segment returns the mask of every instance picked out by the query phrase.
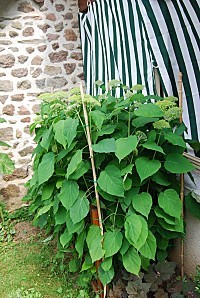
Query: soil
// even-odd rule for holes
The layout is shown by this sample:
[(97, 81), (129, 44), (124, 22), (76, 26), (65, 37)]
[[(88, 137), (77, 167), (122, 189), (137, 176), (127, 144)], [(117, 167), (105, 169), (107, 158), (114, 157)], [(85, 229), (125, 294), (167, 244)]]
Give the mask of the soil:
[(14, 227), (15, 231), (15, 236), (14, 234), (13, 241), (16, 242), (28, 242), (32, 240), (34, 238), (39, 238), (37, 237), (41, 234), (41, 230), (40, 229), (33, 226), (31, 222), (27, 221), (24, 221), (16, 223)]

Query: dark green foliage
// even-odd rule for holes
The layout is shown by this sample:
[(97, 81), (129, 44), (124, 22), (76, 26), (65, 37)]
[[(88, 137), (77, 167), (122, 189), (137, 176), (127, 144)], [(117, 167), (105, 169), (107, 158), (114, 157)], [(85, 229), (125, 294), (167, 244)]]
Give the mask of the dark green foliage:
[(97, 183), (101, 201), (104, 235), (102, 236), (100, 228), (91, 224), (90, 213), (90, 206), (95, 204), (94, 184), (86, 135), (86, 130), (79, 88), (73, 89), (69, 92), (59, 92), (52, 94), (45, 94), (41, 95), (41, 113), (31, 126), (31, 131), (35, 130), (37, 146), (34, 151), (34, 174), (28, 185), (28, 195), (23, 199), (31, 201), (30, 211), (34, 214), (34, 224), (51, 232), (58, 237), (58, 248), (64, 253), (71, 250), (75, 259), (70, 263), (70, 271), (87, 270), (90, 275), (95, 273), (94, 261), (104, 258), (104, 262), (99, 268), (99, 277), (103, 284), (110, 283), (115, 273), (115, 268), (125, 267), (131, 273), (138, 274), (142, 268), (147, 269), (150, 260), (164, 260), (167, 256), (166, 251), (171, 239), (184, 236), (184, 225), (181, 216), (181, 204), (179, 198), (179, 184), (176, 178), (177, 174), (190, 171), (194, 168), (182, 154), (186, 147), (183, 139), (179, 134), (179, 122), (180, 110), (173, 111), (171, 119), (168, 111), (174, 107), (174, 98), (166, 100), (162, 106), (162, 98), (156, 97), (157, 103), (153, 103), (141, 93), (141, 86), (135, 86), (132, 90), (126, 91), (125, 96), (118, 98), (112, 97), (112, 90), (95, 98), (85, 94), (84, 99), (89, 117), (89, 125), (93, 144), (94, 156), (98, 178)]

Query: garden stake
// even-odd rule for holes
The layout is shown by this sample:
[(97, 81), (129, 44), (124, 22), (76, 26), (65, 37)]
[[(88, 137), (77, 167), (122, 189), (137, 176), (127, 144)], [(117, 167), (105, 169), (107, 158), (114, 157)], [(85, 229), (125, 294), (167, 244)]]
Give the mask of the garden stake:
[[(88, 144), (89, 148), (90, 157), (92, 169), (94, 185), (95, 193), (97, 208), (97, 213), (96, 215), (98, 216), (96, 220), (98, 222), (99, 228), (100, 226), (102, 237), (103, 235), (103, 229), (101, 213), (100, 202), (99, 195), (97, 189), (97, 181), (96, 170), (94, 161), (94, 157), (93, 152), (91, 138), (89, 126), (88, 116), (86, 108), (84, 101), (84, 95), (82, 83), (80, 83), (80, 90), (82, 102), (83, 109), (85, 122), (86, 127), (87, 139)], [(100, 298), (105, 298), (106, 296), (106, 286), (103, 287), (102, 283), (101, 285), (101, 289), (104, 291), (102, 292), (104, 293), (100, 294)], [(99, 263), (97, 264), (96, 262), (96, 267), (98, 270)], [(97, 281), (98, 284), (102, 282), (99, 281), (101, 280)]]
[[(182, 205), (182, 217), (184, 220), (184, 174), (180, 174), (180, 197)], [(179, 72), (178, 79), (178, 88), (179, 102), (179, 106), (182, 110), (183, 95), (182, 90), (182, 74), (183, 73)], [(185, 240), (181, 239), (181, 250), (180, 254), (181, 268), (181, 277), (183, 280), (184, 276), (184, 241)], [(180, 118), (180, 123), (184, 122), (183, 121), (182, 116), (182, 112)]]

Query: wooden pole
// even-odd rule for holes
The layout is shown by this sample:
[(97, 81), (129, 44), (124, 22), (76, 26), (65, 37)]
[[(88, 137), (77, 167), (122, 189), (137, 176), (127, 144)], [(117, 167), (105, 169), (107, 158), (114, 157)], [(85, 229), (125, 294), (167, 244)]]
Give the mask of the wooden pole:
[[(95, 224), (97, 224), (98, 222), (99, 228), (100, 226), (102, 237), (103, 235), (103, 228), (101, 212), (99, 195), (97, 189), (97, 178), (93, 152), (89, 124), (87, 110), (84, 101), (84, 95), (82, 83), (80, 83), (80, 90), (82, 102), (84, 116), (86, 128), (87, 138), (87, 140), (89, 148), (90, 157), (92, 169), (94, 186), (95, 192), (96, 201), (97, 209), (97, 214), (95, 214), (99, 217), (95, 219)], [(102, 284), (101, 284), (103, 291), (104, 292), (102, 297), (100, 293), (100, 297), (106, 298), (106, 285), (104, 288)], [(97, 265), (96, 263), (97, 270), (99, 265), (99, 261)], [(100, 283), (99, 282), (101, 281), (97, 281), (99, 286)]]
[[(182, 219), (184, 219), (184, 174), (180, 174), (180, 198), (182, 205)], [(178, 88), (179, 102), (179, 106), (182, 110), (183, 103), (183, 99), (182, 82), (182, 74), (183, 73), (179, 72), (178, 79)], [(180, 253), (181, 271), (181, 277), (183, 280), (184, 276), (184, 241), (185, 240), (181, 239), (181, 249)], [(180, 118), (180, 123), (184, 122), (183, 121), (182, 116), (182, 112)]]

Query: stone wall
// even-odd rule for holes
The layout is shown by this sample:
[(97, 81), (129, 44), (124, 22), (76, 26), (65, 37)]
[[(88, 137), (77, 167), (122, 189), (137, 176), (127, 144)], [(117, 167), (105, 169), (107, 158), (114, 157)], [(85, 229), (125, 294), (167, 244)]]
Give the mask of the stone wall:
[(24, 183), (31, 177), (31, 155), (34, 145), (33, 138), (29, 132), (29, 126), (39, 108), (37, 99), (37, 95), (43, 92), (57, 90), (67, 90), (83, 78), (82, 67), (82, 56), (80, 46), (78, 19), (78, 11), (77, 0), (7, 0), (0, 3), (0, 114), (8, 121), (0, 125), (0, 139), (7, 142), (12, 146), (9, 149), (1, 148), (1, 152), (8, 152), (15, 162), (15, 170), (13, 174), (0, 177), (1, 198), (7, 202), (10, 209), (17, 208), (21, 203), (21, 198), (25, 193)]

